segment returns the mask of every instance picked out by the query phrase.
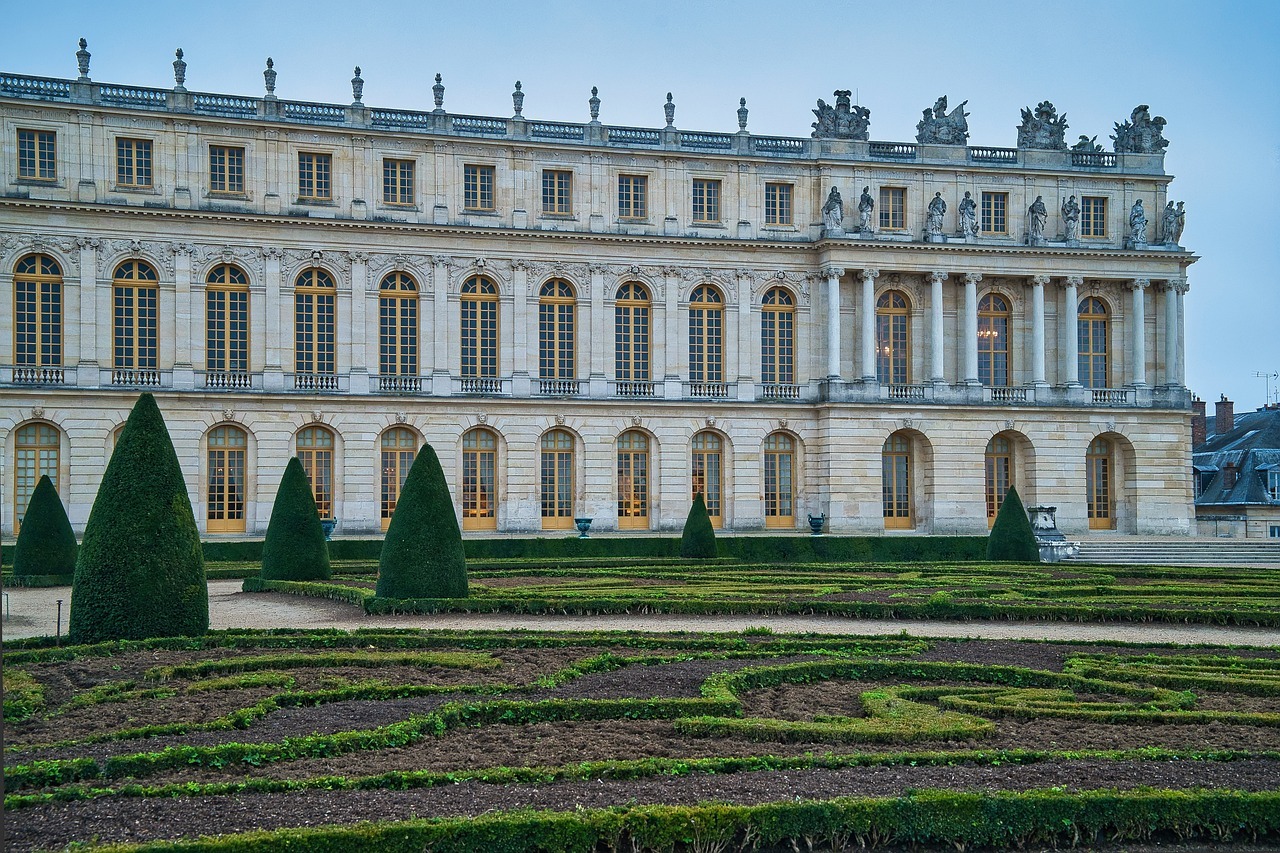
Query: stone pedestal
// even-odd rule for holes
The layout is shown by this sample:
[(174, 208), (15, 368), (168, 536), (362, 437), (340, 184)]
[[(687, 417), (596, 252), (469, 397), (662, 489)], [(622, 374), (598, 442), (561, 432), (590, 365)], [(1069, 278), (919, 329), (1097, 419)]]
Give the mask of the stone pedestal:
[(1034, 506), (1027, 509), (1040, 553), (1040, 562), (1058, 562), (1064, 559), (1075, 556), (1079, 553), (1079, 544), (1067, 541), (1065, 536), (1056, 527), (1056, 506)]

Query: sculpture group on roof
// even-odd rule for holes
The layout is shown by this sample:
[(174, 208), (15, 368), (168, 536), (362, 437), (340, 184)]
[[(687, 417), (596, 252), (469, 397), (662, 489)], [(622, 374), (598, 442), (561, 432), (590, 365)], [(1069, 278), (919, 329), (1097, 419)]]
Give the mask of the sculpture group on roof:
[(817, 102), (817, 108), (812, 111), (818, 120), (812, 124), (813, 129), (812, 138), (828, 139), (833, 138), (866, 141), (869, 137), (869, 108), (851, 104), (851, 90), (837, 90), (833, 93), (837, 100), (833, 107), (820, 98)]
[(1059, 117), (1053, 104), (1046, 100), (1039, 103), (1033, 113), (1028, 107), (1021, 110), (1022, 124), (1018, 126), (1017, 148), (1049, 150), (1066, 150), (1065, 133), (1068, 126), (1065, 113)]
[(962, 102), (948, 113), (947, 109), (948, 105), (947, 96), (943, 94), (935, 103), (932, 109), (924, 109), (922, 119), (917, 126), (917, 142), (922, 144), (965, 145), (968, 138), (967, 112), (963, 111), (968, 100)]
[(1112, 137), (1115, 151), (1119, 153), (1138, 153), (1143, 154), (1162, 153), (1169, 143), (1162, 135), (1162, 131), (1167, 122), (1163, 117), (1157, 116), (1153, 118), (1150, 114), (1148, 105), (1139, 105), (1132, 111), (1129, 121), (1115, 124), (1115, 133)]

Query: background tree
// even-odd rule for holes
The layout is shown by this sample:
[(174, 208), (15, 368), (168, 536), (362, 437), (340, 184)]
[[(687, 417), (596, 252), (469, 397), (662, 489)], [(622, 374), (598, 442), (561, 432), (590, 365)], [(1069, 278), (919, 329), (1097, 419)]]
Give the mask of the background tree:
[(1001, 505), (989, 535), (987, 557), (988, 561), (1017, 562), (1040, 562), (1039, 548), (1029, 519), (1015, 487), (1011, 485)]
[(287, 464), (276, 494), (263, 546), (261, 578), (265, 580), (322, 580), (331, 578), (330, 559), (322, 525), (309, 481), (300, 460), (294, 456)]
[(78, 547), (74, 533), (62, 503), (49, 477), (43, 474), (39, 479), (21, 524), (14, 551), (14, 573), (18, 576), (64, 576), (68, 583), (74, 574)]
[(700, 559), (717, 557), (717, 546), (714, 529), (710, 520), (702, 493), (696, 493), (683, 529), (679, 556)]
[(207, 631), (209, 622), (207, 583), (199, 535), (179, 462), (160, 410), (150, 392), (138, 397), (105, 470), (86, 526), (75, 569), (68, 634), (74, 643), (154, 637), (198, 635)]
[(382, 546), (376, 596), (391, 598), (465, 598), (469, 595), (464, 551), (453, 503), (437, 454), (430, 444), (423, 444), (405, 480)]

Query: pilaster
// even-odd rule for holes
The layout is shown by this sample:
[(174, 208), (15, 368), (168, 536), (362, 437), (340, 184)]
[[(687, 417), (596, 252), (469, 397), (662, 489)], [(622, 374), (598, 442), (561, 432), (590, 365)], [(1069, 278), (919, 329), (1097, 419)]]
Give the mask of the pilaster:
[(607, 348), (605, 342), (609, 339), (606, 332), (605, 281), (606, 266), (598, 263), (588, 264), (590, 280), (590, 337), (585, 341), (578, 340), (579, 351), (586, 349), (589, 353), (589, 385), (588, 392), (591, 398), (598, 399), (607, 396), (606, 357)]
[[(351, 252), (347, 254), (351, 264), (351, 319), (350, 324), (351, 334), (348, 367), (350, 378), (349, 382), (350, 394), (368, 394), (370, 390), (369, 375), (376, 376), (380, 371), (380, 361), (378, 352), (379, 320), (375, 301), (371, 307), (371, 291), (368, 273), (368, 254), (363, 252)], [(376, 290), (373, 290), (373, 301), (377, 298)], [(341, 314), (338, 322), (341, 326)]]
[(948, 278), (948, 273), (936, 269), (930, 273), (930, 382), (936, 385), (945, 384), (944, 339), (943, 284)]
[(1146, 387), (1145, 291), (1150, 284), (1150, 279), (1138, 278), (1130, 281), (1127, 286), (1132, 293), (1130, 384), (1135, 387)]
[(1031, 355), (1032, 383), (1038, 387), (1047, 387), (1045, 339), (1045, 315), (1044, 292), (1051, 279), (1049, 275), (1036, 275), (1031, 278), (1032, 292), (1032, 351)]
[(880, 274), (879, 269), (865, 268), (860, 273), (860, 279), (862, 284), (861, 305), (861, 356), (860, 360), (861, 378), (864, 383), (875, 383), (877, 378), (875, 355), (875, 280)]
[(1064, 363), (1066, 380), (1064, 384), (1069, 387), (1079, 387), (1078, 326), (1079, 298), (1078, 288), (1084, 284), (1083, 276), (1068, 276), (1063, 281), (1065, 308), (1059, 320), (1059, 328), (1060, 336), (1059, 345)]
[(963, 381), (968, 385), (979, 385), (980, 381), (978, 376), (977, 307), (976, 284), (982, 279), (982, 274), (970, 272), (964, 275), (964, 346), (965, 360)]

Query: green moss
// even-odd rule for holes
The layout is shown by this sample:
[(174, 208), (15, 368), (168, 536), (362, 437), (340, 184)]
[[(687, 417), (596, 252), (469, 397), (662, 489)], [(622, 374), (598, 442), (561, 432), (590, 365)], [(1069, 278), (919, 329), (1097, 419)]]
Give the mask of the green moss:
[(683, 529), (680, 546), (680, 557), (702, 559), (717, 557), (717, 544), (714, 530), (707, 511), (703, 495), (699, 493), (695, 495)]
[(1029, 519), (1015, 487), (1011, 486), (1003, 500), (988, 538), (987, 559), (994, 562), (1031, 562), (1036, 563), (1040, 562), (1039, 549)]
[(331, 575), (328, 549), (312, 490), (300, 461), (294, 456), (287, 464), (278, 489), (263, 546), (261, 575), (263, 579), (292, 581), (329, 579)]
[(428, 598), (466, 598), (468, 594), (466, 563), (457, 517), (438, 457), (431, 445), (425, 443), (417, 455), (403, 486), (382, 547), (376, 593), (379, 597), (395, 599)]
[(23, 577), (61, 577), (68, 583), (74, 574), (78, 547), (75, 536), (62, 503), (49, 477), (45, 475), (40, 477), (22, 522), (14, 551), (14, 574)]

